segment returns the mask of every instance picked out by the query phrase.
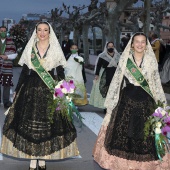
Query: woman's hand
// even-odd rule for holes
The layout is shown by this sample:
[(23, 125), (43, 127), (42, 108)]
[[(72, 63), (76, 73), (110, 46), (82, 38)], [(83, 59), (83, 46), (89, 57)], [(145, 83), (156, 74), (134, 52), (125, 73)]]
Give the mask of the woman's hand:
[(8, 56), (6, 55), (0, 55), (0, 59), (1, 57), (2, 59), (7, 60), (8, 58)]

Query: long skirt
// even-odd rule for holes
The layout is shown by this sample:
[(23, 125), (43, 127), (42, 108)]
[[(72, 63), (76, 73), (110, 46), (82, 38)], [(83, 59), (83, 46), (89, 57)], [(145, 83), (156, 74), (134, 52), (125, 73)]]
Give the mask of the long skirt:
[(3, 136), (2, 140), (1, 153), (11, 156), (19, 158), (38, 159), (62, 159), (79, 155), (79, 153), (76, 142), (76, 136), (77, 138), (76, 130), (72, 122), (67, 119), (67, 117), (61, 114), (60, 111), (55, 111), (51, 122), (49, 118), (50, 112), (48, 108), (48, 101), (52, 96), (50, 91), (46, 85), (36, 73), (32, 73), (32, 75), (28, 76), (27, 81), (21, 87), (12, 105), (9, 109), (5, 121), (3, 128)]
[(103, 98), (100, 92), (99, 88), (101, 77), (103, 73), (104, 69), (102, 68), (100, 71), (98, 80), (94, 80), (93, 83), (93, 84), (90, 96), (89, 104), (94, 106), (95, 107), (103, 109), (105, 108), (104, 106), (105, 98)]
[(147, 92), (144, 91), (141, 87), (137, 87), (130, 84), (125, 87), (121, 92), (119, 101), (112, 113), (109, 123), (101, 127), (94, 149), (93, 153), (94, 159), (102, 168), (109, 170), (170, 170), (170, 154), (164, 155), (162, 163), (158, 158), (154, 141), (154, 137), (148, 137), (145, 142), (144, 137), (144, 124), (149, 116), (152, 114), (152, 110), (154, 106), (154, 101)]

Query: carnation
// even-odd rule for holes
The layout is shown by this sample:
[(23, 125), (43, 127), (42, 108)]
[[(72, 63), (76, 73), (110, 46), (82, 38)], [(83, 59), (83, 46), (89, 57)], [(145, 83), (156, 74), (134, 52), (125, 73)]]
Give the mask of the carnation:
[(155, 132), (156, 134), (160, 134), (161, 133), (161, 129), (157, 127), (156, 129), (155, 127)]
[(71, 93), (74, 93), (74, 89), (72, 87), (69, 92), (69, 93), (73, 94)]
[(66, 88), (62, 88), (61, 90), (65, 95), (67, 93), (67, 89)]
[(157, 122), (156, 125), (156, 127), (160, 128), (162, 125), (162, 123), (161, 122)]
[(167, 112), (164, 110), (161, 111), (162, 116), (166, 116), (165, 115)]

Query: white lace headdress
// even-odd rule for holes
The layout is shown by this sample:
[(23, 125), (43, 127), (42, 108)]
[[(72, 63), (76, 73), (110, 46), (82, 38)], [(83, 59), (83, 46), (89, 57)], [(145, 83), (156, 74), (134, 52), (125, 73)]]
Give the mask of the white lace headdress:
[[(153, 97), (156, 103), (159, 100), (166, 103), (166, 100), (165, 95), (162, 88), (159, 74), (158, 70), (158, 66), (155, 55), (150, 44), (148, 40), (147, 41), (147, 47), (144, 56), (141, 71), (145, 78), (148, 82), (150, 89), (153, 95)], [(124, 51), (121, 56), (115, 73), (110, 85), (105, 102), (105, 107), (106, 107), (108, 111), (107, 112), (111, 114), (113, 109), (114, 109), (117, 104), (119, 99), (120, 89), (123, 78), (123, 77), (127, 71), (126, 66), (128, 58), (132, 58), (131, 47), (132, 37), (136, 34), (134, 34), (129, 41)]]
[[(48, 24), (50, 28), (49, 40), (50, 48), (48, 49), (46, 57), (44, 58), (43, 67), (48, 71), (53, 70), (51, 69), (58, 67), (56, 66), (62, 65), (64, 68), (66, 65), (66, 60), (64, 56), (63, 52), (56, 36), (50, 24), (48, 22)], [(36, 35), (36, 27), (23, 52), (18, 64), (22, 66), (25, 64), (27, 65), (29, 69), (33, 69), (34, 71), (34, 68), (31, 62), (31, 56), (32, 48), (37, 40)]]
[(96, 72), (97, 65), (99, 58), (103, 58), (105, 60), (109, 62), (108, 68), (109, 67), (114, 67), (112, 66), (117, 67), (117, 65), (119, 61), (120, 55), (114, 46), (114, 56), (112, 57), (108, 54), (107, 50), (107, 46), (108, 42), (106, 42), (103, 52), (100, 54), (99, 55), (97, 59), (96, 58), (94, 73)]

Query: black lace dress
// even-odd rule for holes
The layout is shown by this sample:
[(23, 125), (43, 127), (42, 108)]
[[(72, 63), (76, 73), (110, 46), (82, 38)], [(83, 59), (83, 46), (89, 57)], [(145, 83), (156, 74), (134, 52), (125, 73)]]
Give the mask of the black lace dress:
[[(28, 68), (25, 64), (22, 70), (16, 90), (17, 95), (12, 106), (9, 111), (4, 123), (3, 132), (3, 137), (1, 149), (2, 153), (16, 157), (34, 159), (32, 158), (53, 159), (60, 159), (73, 156), (79, 155), (75, 139), (77, 138), (76, 130), (72, 122), (68, 121), (67, 118), (62, 116), (59, 111), (56, 111), (53, 118), (53, 124), (49, 119), (48, 99), (54, 96), (50, 95), (49, 89), (42, 80), (36, 72), (28, 69)], [(57, 72), (57, 77), (60, 79), (64, 79), (64, 70), (62, 66), (59, 66), (56, 68)], [(50, 74), (54, 77), (52, 70)]]
[(155, 144), (154, 137), (149, 137), (145, 142), (144, 137), (144, 124), (149, 116), (152, 114), (153, 108), (155, 104), (151, 96), (146, 92), (139, 86), (135, 86), (129, 82), (127, 78), (125, 78), (126, 83), (126, 87), (121, 91), (120, 98), (117, 107), (113, 111), (106, 133), (105, 143), (105, 147), (107, 151), (110, 155), (114, 155), (128, 160), (145, 161), (158, 160)]

